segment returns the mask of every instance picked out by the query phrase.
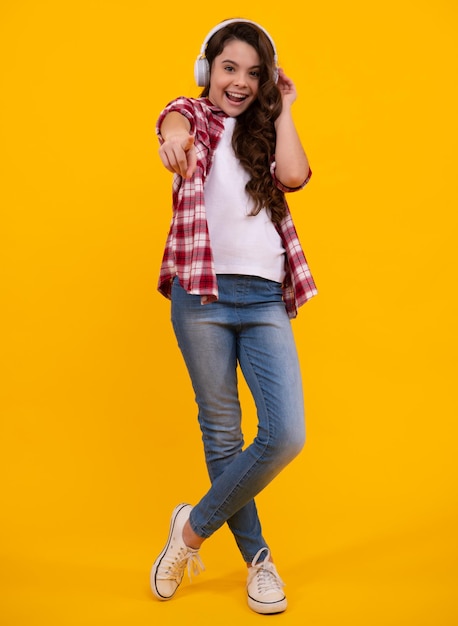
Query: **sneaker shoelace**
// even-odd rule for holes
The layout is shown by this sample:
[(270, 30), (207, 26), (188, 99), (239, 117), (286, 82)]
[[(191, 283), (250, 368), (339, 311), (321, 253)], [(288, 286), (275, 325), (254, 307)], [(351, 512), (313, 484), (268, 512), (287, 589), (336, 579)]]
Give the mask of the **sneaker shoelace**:
[(200, 572), (206, 570), (197, 551), (187, 548), (181, 548), (176, 558), (170, 561), (163, 563), (161, 568), (163, 576), (159, 575), (160, 578), (175, 580), (178, 584), (181, 582), (186, 566), (187, 567), (189, 579), (192, 580), (192, 575), (197, 576)]
[[(267, 548), (263, 548), (258, 551), (251, 564), (252, 570), (249, 580), (251, 581), (256, 577), (256, 584), (259, 595), (262, 595), (271, 591), (276, 591), (283, 592), (284, 583), (279, 576), (274, 564), (270, 560), (270, 550)], [(260, 557), (265, 552), (265, 561), (259, 562)]]
[(282, 591), (284, 586), (285, 586), (272, 563), (268, 562), (264, 562), (253, 566), (257, 571), (255, 575), (258, 593), (262, 595), (271, 591)]

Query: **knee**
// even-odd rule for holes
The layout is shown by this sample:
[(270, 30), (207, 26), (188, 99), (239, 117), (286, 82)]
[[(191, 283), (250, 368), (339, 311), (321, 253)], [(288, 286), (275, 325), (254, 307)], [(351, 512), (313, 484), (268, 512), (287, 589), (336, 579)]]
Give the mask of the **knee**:
[(289, 461), (293, 460), (297, 456), (298, 456), (303, 449), (305, 444), (305, 432), (300, 434), (296, 434), (294, 438), (287, 441), (284, 445), (285, 451), (288, 457)]
[(283, 429), (271, 440), (271, 447), (275, 455), (285, 460), (285, 463), (288, 463), (294, 459), (303, 449), (306, 441), (305, 430), (303, 419), (300, 424), (293, 428)]
[(241, 452), (243, 448), (244, 442), (243, 436), (240, 428), (236, 425), (224, 428), (220, 427), (211, 427), (201, 424), (203, 442), (207, 461), (218, 461), (232, 458)]

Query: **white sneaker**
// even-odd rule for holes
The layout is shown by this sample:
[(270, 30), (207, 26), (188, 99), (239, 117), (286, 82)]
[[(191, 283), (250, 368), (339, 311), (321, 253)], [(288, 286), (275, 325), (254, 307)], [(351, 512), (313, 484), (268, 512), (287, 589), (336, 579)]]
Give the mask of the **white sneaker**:
[[(251, 609), (257, 613), (266, 614), (279, 613), (285, 611), (287, 607), (287, 601), (283, 589), (284, 584), (277, 572), (275, 565), (269, 560), (270, 552), (267, 548), (261, 548), (253, 559), (251, 566), (248, 570), (247, 590), (248, 596), (248, 604)], [(264, 551), (266, 551), (265, 560), (259, 563), (259, 558)]]
[(174, 510), (171, 519), (169, 534), (166, 545), (156, 560), (151, 570), (150, 579), (151, 588), (156, 597), (162, 600), (168, 600), (174, 595), (182, 580), (187, 565), (189, 578), (192, 574), (196, 575), (205, 568), (198, 554), (198, 550), (192, 549), (185, 545), (182, 536), (183, 527), (188, 519), (192, 508), (190, 504), (180, 504)]

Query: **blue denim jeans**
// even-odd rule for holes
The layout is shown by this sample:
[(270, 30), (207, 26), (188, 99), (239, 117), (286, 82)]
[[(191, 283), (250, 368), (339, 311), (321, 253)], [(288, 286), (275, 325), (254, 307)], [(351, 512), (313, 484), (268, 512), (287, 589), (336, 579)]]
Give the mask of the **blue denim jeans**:
[[(257, 277), (241, 275), (218, 275), (219, 300), (202, 306), (200, 296), (187, 294), (175, 278), (172, 289), (172, 321), (175, 333), (191, 379), (198, 408), (198, 417), (202, 435), (206, 462), (211, 483), (210, 489), (194, 507), (190, 517), (191, 528), (201, 537), (208, 538), (227, 521), (244, 560), (250, 563), (258, 551), (267, 545), (263, 537), (254, 498), (301, 451), (305, 440), (304, 409), (300, 369), (290, 321), (283, 302), (281, 284)], [(258, 417), (258, 430), (254, 440), (245, 447), (241, 424), (241, 415), (237, 379), (238, 365), (253, 395)]]

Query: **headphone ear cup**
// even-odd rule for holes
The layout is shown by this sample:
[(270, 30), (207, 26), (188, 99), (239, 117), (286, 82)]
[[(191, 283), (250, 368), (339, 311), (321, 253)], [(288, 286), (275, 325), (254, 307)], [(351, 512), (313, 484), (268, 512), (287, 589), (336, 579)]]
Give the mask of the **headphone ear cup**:
[(195, 63), (194, 70), (194, 75), (197, 86), (202, 87), (207, 87), (209, 84), (210, 75), (210, 71), (208, 62), (206, 58), (198, 58)]

